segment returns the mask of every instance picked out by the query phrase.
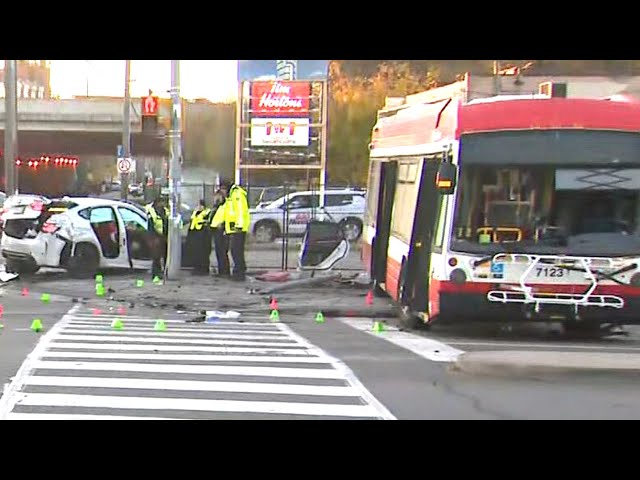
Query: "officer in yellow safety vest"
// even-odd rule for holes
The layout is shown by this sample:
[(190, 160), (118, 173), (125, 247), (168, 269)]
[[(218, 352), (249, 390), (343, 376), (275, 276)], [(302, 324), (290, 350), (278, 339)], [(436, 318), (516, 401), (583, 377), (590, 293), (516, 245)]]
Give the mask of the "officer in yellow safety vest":
[(145, 209), (148, 215), (148, 229), (151, 234), (150, 250), (152, 259), (152, 278), (156, 276), (162, 277), (164, 269), (166, 263), (167, 249), (168, 223), (170, 215), (170, 211), (166, 205), (166, 199), (160, 195), (151, 203), (146, 205)]
[(192, 212), (186, 243), (186, 249), (187, 265), (193, 267), (193, 274), (206, 275), (209, 273), (212, 236), (210, 225), (212, 212), (211, 209), (207, 208), (204, 200), (200, 200), (198, 207)]
[(231, 278), (234, 280), (243, 281), (246, 273), (245, 250), (246, 235), (249, 229), (250, 217), (246, 191), (240, 186), (232, 182), (226, 181), (221, 183), (221, 189), (226, 195), (226, 200), (222, 207), (217, 210), (211, 224), (213, 229), (224, 224), (225, 232), (229, 239), (229, 243), (231, 254), (233, 261), (233, 270)]

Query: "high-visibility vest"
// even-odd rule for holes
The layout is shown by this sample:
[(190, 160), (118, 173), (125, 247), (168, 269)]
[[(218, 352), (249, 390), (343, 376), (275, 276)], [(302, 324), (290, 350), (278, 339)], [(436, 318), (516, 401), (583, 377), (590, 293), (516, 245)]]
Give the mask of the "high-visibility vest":
[[(158, 214), (152, 204), (146, 204), (145, 209), (151, 218), (154, 229), (158, 234), (163, 235), (164, 233), (164, 223), (162, 218)], [(165, 206), (165, 214), (168, 219), (170, 214), (169, 209)]]
[(193, 230), (198, 231), (202, 230), (212, 210), (206, 208), (200, 211), (194, 211), (191, 216), (191, 223), (188, 230)]
[[(241, 187), (235, 184), (230, 190), (227, 200), (224, 205), (224, 215), (225, 231), (228, 233), (232, 233), (239, 230), (246, 233), (249, 229), (250, 217), (246, 191)], [(232, 223), (235, 227), (231, 227)]]

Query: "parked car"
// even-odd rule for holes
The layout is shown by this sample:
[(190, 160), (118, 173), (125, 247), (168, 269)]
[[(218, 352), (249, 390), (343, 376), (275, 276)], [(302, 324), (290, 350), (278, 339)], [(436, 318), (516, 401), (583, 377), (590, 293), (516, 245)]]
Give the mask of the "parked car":
[(77, 197), (57, 199), (18, 197), (4, 215), (5, 229), (0, 245), (1, 254), (6, 260), (7, 271), (24, 274), (34, 273), (42, 267), (63, 268), (78, 276), (92, 275), (101, 269), (116, 268), (150, 269), (151, 261), (147, 215), (144, 210), (132, 203), (100, 198)]
[(132, 183), (128, 185), (128, 191), (129, 195), (136, 197), (141, 197), (144, 193), (143, 184), (141, 183)]
[[(251, 217), (251, 225), (250, 230), (258, 242), (270, 242), (287, 232), (289, 236), (303, 236), (310, 220), (324, 216), (338, 224), (343, 231), (347, 241), (355, 241), (362, 235), (363, 221), (365, 209), (365, 191), (355, 189), (330, 189), (325, 191), (325, 208), (319, 208), (320, 196), (318, 191), (307, 191), (295, 192), (284, 196), (262, 207), (250, 209)], [(284, 228), (284, 220), (288, 216), (287, 229)]]

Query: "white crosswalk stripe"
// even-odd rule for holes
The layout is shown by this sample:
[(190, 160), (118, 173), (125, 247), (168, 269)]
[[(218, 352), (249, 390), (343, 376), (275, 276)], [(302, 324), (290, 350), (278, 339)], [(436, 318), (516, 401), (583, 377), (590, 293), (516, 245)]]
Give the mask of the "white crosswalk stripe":
[[(81, 307), (75, 307), (45, 335), (14, 378), (0, 401), (0, 419), (284, 419), (288, 418), (315, 419), (394, 419), (393, 415), (375, 399), (344, 364), (308, 342), (282, 323), (252, 321), (223, 321), (212, 324), (192, 324), (180, 319), (165, 319), (166, 331), (155, 331), (155, 318), (98, 313)], [(114, 318), (123, 319), (123, 330), (111, 329)]]

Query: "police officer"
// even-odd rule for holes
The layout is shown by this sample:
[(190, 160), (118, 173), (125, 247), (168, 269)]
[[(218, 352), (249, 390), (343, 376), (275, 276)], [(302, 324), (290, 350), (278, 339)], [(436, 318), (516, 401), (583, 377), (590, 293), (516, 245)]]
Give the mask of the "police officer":
[(211, 248), (211, 229), (209, 228), (211, 220), (211, 209), (207, 208), (204, 200), (200, 200), (198, 207), (192, 212), (186, 243), (186, 251), (189, 261), (189, 265), (193, 267), (193, 274), (206, 275), (209, 273)]
[(245, 255), (245, 246), (246, 236), (249, 229), (250, 217), (246, 191), (242, 187), (231, 182), (226, 181), (221, 184), (223, 191), (228, 191), (226, 200), (222, 208), (222, 213), (219, 209), (212, 223), (212, 227), (214, 228), (224, 223), (225, 231), (228, 237), (231, 254), (233, 261), (233, 273), (231, 279), (241, 281), (245, 279), (246, 268)]
[(152, 234), (151, 244), (152, 268), (152, 279), (156, 276), (162, 277), (167, 254), (168, 223), (170, 215), (166, 202), (166, 198), (162, 196), (157, 196), (152, 203), (146, 205), (145, 209), (148, 215), (148, 229)]
[[(229, 248), (228, 238), (225, 233), (224, 222), (224, 206), (227, 196), (226, 186), (222, 186), (213, 194), (213, 214), (211, 224), (211, 230), (213, 234), (213, 240), (217, 264), (217, 275), (221, 277), (230, 277), (230, 266), (228, 254)], [(215, 219), (218, 214), (217, 224), (213, 224)]]

